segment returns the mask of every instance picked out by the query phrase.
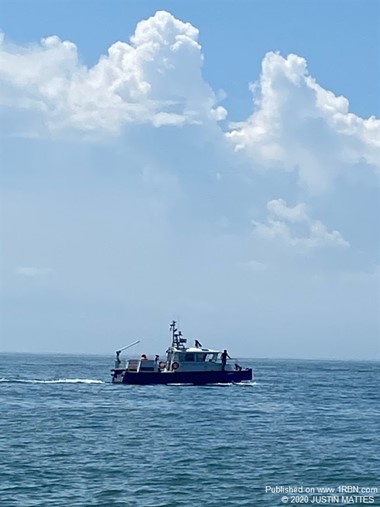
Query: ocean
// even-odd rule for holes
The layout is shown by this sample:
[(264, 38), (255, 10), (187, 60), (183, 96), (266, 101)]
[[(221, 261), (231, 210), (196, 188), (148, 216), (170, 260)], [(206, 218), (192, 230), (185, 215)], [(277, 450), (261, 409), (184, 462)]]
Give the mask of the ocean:
[(54, 355), (0, 354), (0, 507), (75, 507), (79, 506), (130, 507), (274, 507), (279, 505), (305, 503), (365, 504), (380, 505), (379, 398), (380, 362), (278, 360), (247, 360), (244, 364), (254, 367), (255, 381), (244, 385), (212, 386), (128, 386), (111, 384), (110, 370), (114, 357)]

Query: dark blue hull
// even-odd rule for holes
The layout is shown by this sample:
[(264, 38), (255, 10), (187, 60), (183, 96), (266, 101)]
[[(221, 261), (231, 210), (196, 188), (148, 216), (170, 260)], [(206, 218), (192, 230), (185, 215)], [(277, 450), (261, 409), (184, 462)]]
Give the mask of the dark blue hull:
[[(133, 372), (125, 371), (123, 378), (121, 383), (126, 384), (140, 385), (159, 384), (175, 384), (173, 383), (200, 385), (226, 383), (239, 382), (252, 380), (252, 369), (242, 369), (244, 370), (224, 371), (196, 372)], [(113, 374), (112, 382), (117, 382), (114, 378), (122, 372), (119, 370), (112, 370)]]

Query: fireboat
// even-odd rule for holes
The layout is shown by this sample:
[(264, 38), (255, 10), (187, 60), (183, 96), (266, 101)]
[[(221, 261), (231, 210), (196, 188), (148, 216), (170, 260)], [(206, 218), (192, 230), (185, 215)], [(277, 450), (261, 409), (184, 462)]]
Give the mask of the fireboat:
[(119, 357), (122, 351), (138, 343), (139, 340), (117, 351), (116, 355), (115, 366), (111, 371), (113, 383), (141, 385), (158, 384), (186, 384), (195, 385), (239, 383), (246, 381), (251, 381), (253, 376), (251, 368), (243, 368), (232, 358), (228, 355), (227, 350), (222, 351), (204, 348), (197, 339), (193, 347), (186, 347), (187, 339), (183, 337), (182, 332), (178, 330), (176, 320), (170, 324), (171, 344), (166, 353), (166, 360), (161, 360), (157, 354), (154, 359), (148, 359), (144, 353), (139, 359), (131, 359), (123, 360)]

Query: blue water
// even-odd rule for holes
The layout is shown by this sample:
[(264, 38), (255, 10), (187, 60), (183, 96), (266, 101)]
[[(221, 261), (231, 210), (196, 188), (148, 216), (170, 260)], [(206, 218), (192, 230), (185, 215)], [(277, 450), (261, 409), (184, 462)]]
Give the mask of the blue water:
[(254, 360), (245, 363), (254, 367), (256, 383), (245, 385), (191, 387), (187, 386), (127, 386), (110, 384), (109, 370), (113, 362), (113, 357), (100, 357), (2, 354), (0, 360), (0, 507), (56, 506), (153, 507), (201, 507), (280, 506), (282, 494), (265, 492), (265, 486), (292, 486), (315, 487), (347, 485), (379, 488), (374, 505), (380, 505), (379, 392), (380, 362), (354, 362)]

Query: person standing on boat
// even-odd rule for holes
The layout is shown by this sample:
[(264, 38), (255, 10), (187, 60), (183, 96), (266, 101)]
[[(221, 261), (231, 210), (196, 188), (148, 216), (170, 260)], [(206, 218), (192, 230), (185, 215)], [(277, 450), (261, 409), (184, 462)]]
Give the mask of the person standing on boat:
[(231, 359), (231, 358), (228, 353), (226, 349), (225, 348), (221, 355), (222, 369), (223, 372), (225, 370), (226, 362), (227, 364), (227, 359)]
[(195, 347), (198, 348), (202, 348), (202, 345), (196, 338), (195, 343)]

